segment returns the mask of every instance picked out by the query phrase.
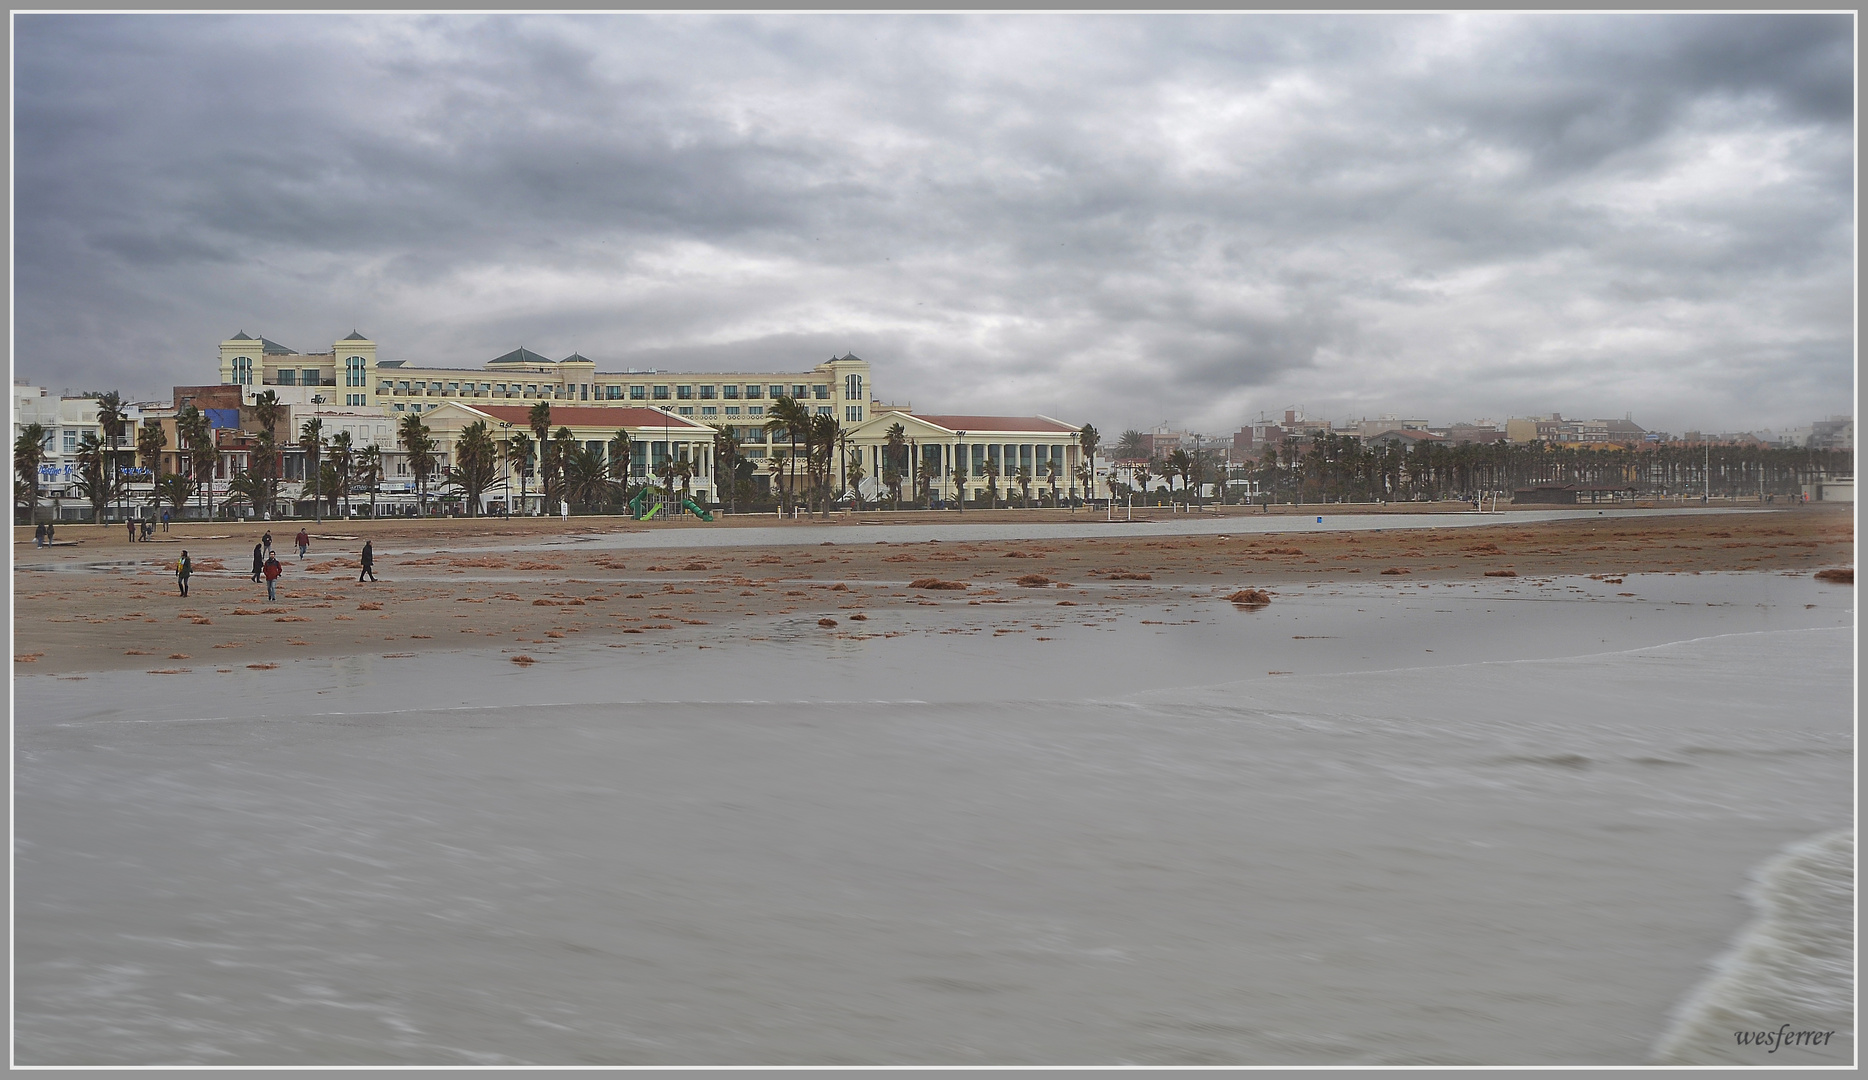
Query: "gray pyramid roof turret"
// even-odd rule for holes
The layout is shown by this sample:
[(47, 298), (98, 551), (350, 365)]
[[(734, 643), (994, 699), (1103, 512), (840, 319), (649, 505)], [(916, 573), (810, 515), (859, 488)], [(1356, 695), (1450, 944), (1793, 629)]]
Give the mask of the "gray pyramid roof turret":
[(550, 364), (554, 362), (547, 358), (522, 347), (498, 357), (488, 362), (490, 364), (520, 363), (537, 364)]

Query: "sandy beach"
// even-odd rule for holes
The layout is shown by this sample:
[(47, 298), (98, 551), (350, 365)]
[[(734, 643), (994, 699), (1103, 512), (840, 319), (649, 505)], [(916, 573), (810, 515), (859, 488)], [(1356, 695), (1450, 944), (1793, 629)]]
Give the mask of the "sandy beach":
[[(1371, 515), (1241, 513), (1229, 518), (1152, 512), (1143, 524), (1097, 528), (1209, 529), (1208, 534), (921, 542), (905, 540), (916, 527), (1032, 529), (1073, 523), (1068, 513), (887, 514), (888, 529), (866, 528), (875, 517), (784, 524), (751, 515), (723, 523), (652, 526), (620, 519), (444, 519), (305, 524), (314, 540), (303, 562), (289, 551), (299, 523), (280, 523), (271, 531), (285, 569), (276, 603), (250, 578), (251, 552), (265, 527), (183, 524), (156, 543), (129, 542), (117, 527), (63, 526), (52, 549), (34, 549), (29, 530), (15, 529), (14, 670), (39, 674), (132, 669), (175, 675), (316, 657), (494, 647), (545, 661), (556, 644), (573, 638), (629, 645), (669, 634), (698, 640), (736, 620), (808, 613), (827, 620), (824, 633), (857, 634), (872, 610), (933, 605), (979, 606), (1049, 593), (1059, 622), (1087, 618), (1103, 607), (1156, 602), (1192, 589), (1226, 594), (1315, 582), (1371, 580), (1397, 585), (1477, 579), (1731, 571), (1806, 573), (1851, 565), (1853, 534), (1847, 505), (1743, 511), (1643, 512), (1615, 518), (1581, 510), (1568, 520), (1528, 522), (1523, 514), (1445, 514), (1443, 528), (1385, 528)], [(733, 535), (738, 529), (840, 539), (699, 548), (636, 546)], [(196, 568), (188, 599), (177, 595), (172, 565), (186, 547)], [(358, 582), (358, 553), (365, 538), (374, 542), (378, 582)], [(1252, 532), (1268, 522), (1305, 532)]]

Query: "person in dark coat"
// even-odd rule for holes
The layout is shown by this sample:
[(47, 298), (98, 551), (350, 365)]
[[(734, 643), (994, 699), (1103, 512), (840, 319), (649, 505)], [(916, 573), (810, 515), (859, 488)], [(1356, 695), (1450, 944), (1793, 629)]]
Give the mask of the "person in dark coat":
[(367, 540), (361, 552), (361, 570), (358, 583), (364, 582), (366, 574), (371, 582), (377, 580), (373, 570), (373, 543)]
[(126, 518), (125, 521), (128, 532), (128, 540), (132, 542), (136, 541), (137, 537), (136, 532), (136, 523), (134, 519)]
[(263, 543), (256, 543), (253, 553), (253, 559), (251, 577), (256, 584), (261, 582), (265, 556)]
[(307, 552), (309, 544), (309, 537), (307, 532), (302, 527), (295, 538), (295, 543), (298, 550), (298, 558), (302, 560)]
[(192, 564), (188, 551), (182, 550), (176, 569), (179, 589), (181, 597), (188, 597), (189, 579), (192, 574)]

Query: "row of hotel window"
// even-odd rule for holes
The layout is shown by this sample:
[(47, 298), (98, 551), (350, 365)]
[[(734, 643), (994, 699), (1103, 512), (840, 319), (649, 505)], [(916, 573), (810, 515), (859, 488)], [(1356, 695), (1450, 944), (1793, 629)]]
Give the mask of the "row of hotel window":
[[(742, 419), (742, 406), (700, 406), (698, 416), (702, 421), (713, 422), (722, 418), (722, 408), (726, 420)], [(861, 406), (846, 406), (844, 420), (849, 423), (860, 423), (863, 419), (863, 411)], [(391, 405), (396, 412), (412, 411), (419, 413), (425, 406), (418, 403), (408, 405), (398, 402)], [(746, 406), (743, 414), (750, 418), (763, 418), (764, 406)], [(696, 407), (682, 406), (676, 410), (678, 415), (689, 418), (696, 418)], [(347, 395), (346, 405), (362, 405), (366, 403), (363, 395)], [(833, 407), (817, 406), (815, 415), (826, 416), (835, 415)], [(432, 410), (440, 406), (430, 403), (425, 408)]]
[[(790, 397), (799, 400), (830, 400), (830, 387), (826, 384), (777, 384), (677, 385), (574, 384), (559, 386), (540, 384), (380, 380), (378, 395), (482, 395), (595, 400), (730, 400)], [(288, 372), (281, 370), (281, 385), (292, 385)], [(313, 385), (316, 372), (307, 372), (307, 385)]]

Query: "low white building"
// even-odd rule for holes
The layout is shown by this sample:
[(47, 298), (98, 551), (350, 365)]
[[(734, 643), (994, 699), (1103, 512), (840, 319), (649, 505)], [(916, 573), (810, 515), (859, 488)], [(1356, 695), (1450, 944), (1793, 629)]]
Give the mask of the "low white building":
[[(78, 473), (78, 453), (87, 432), (102, 442), (107, 437), (97, 417), (98, 398), (85, 396), (53, 396), (43, 387), (17, 382), (12, 385), (12, 438), (15, 443), (26, 428), (37, 423), (46, 431), (43, 444), (47, 452), (38, 472), (40, 500), (56, 505), (65, 516), (75, 516), (85, 510), (75, 490)], [(127, 470), (126, 478), (134, 481), (141, 472), (134, 463), (135, 429), (142, 421), (146, 404), (125, 402), (126, 421), (118, 449), (121, 467)], [(140, 504), (146, 500), (137, 497), (132, 500)]]

